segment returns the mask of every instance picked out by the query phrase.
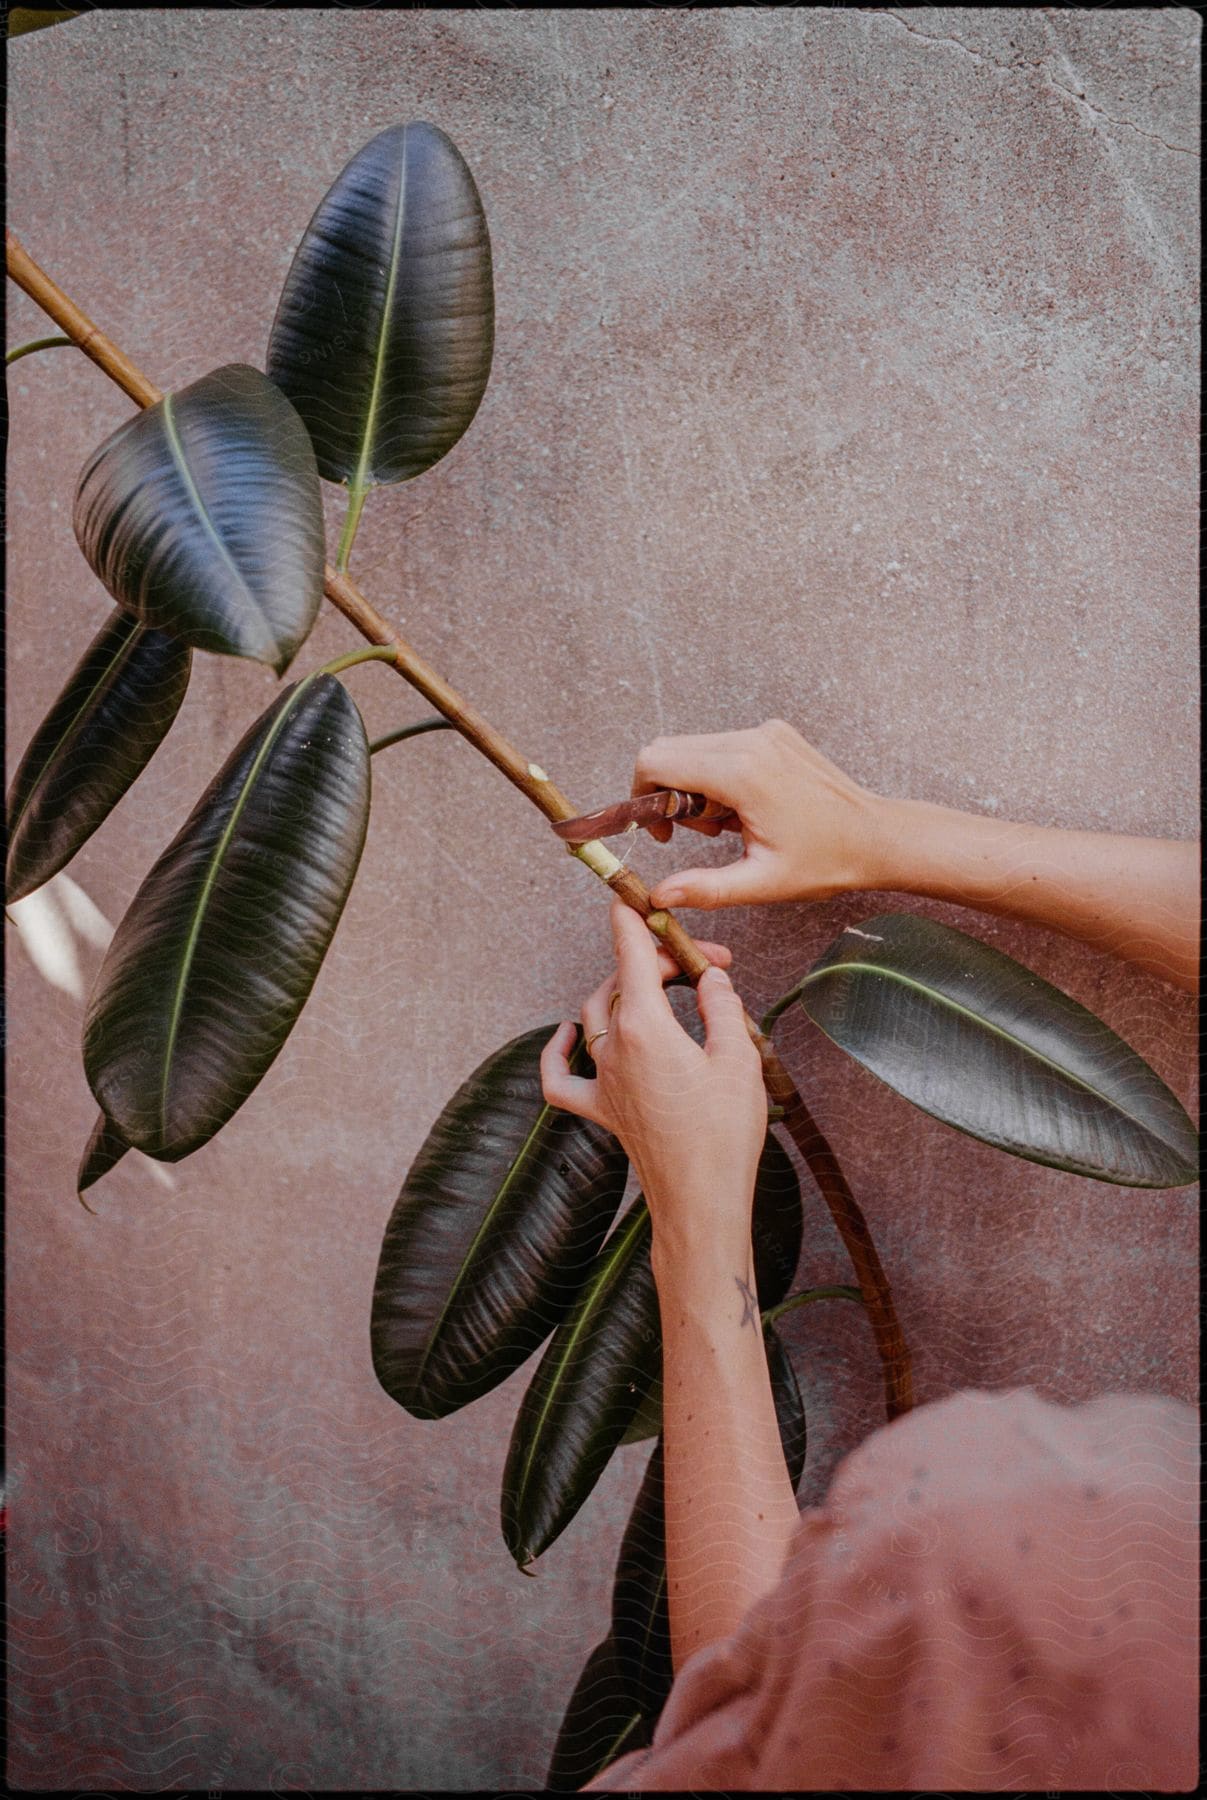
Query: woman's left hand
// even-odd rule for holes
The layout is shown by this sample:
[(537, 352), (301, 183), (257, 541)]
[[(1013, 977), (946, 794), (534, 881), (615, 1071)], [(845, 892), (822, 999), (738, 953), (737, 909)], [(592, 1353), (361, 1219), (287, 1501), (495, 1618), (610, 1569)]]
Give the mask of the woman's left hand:
[(586, 1000), (580, 1017), (597, 1071), (595, 1080), (571, 1074), (567, 1061), (576, 1036), (572, 1022), (561, 1025), (540, 1059), (543, 1091), (548, 1102), (603, 1125), (620, 1139), (640, 1179), (652, 1219), (655, 1255), (680, 1260), (702, 1244), (713, 1254), (740, 1253), (745, 1267), (755, 1172), (766, 1134), (767, 1108), (759, 1057), (747, 1031), (742, 1004), (723, 969), (732, 959), (726, 947), (705, 942), (699, 946), (715, 965), (701, 977), (695, 994), (707, 1037), (701, 1048), (678, 1023), (661, 988), (680, 971), (667, 952), (659, 950), (642, 919), (618, 899), (611, 912), (617, 968)]

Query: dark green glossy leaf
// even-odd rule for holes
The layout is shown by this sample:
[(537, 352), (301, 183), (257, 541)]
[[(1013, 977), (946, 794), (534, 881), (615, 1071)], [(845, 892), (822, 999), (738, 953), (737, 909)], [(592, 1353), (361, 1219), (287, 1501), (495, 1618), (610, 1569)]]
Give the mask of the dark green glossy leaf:
[(752, 1211), (752, 1242), (758, 1299), (761, 1308), (776, 1304), (788, 1294), (800, 1256), (803, 1232), (803, 1210), (799, 1179), (789, 1154), (769, 1130), (758, 1165)]
[[(434, 1125), (407, 1176), (385, 1233), (374, 1292), (371, 1333), (374, 1368), (383, 1387), (405, 1410), (420, 1418), (440, 1418), (491, 1390), (522, 1364), (566, 1314), (620, 1204), (627, 1176), (627, 1159), (616, 1138), (596, 1125), (546, 1104), (541, 1091), (539, 1056), (556, 1028), (550, 1024), (516, 1038), (486, 1060), (460, 1088)], [(571, 1064), (580, 1071), (588, 1065), (579, 1034)]]
[(501, 1516), (506, 1546), (521, 1567), (542, 1553), (574, 1517), (623, 1437), (645, 1391), (658, 1370), (660, 1337), (658, 1303), (650, 1262), (651, 1223), (644, 1199), (639, 1196), (604, 1246), (562, 1324), (555, 1333), (529, 1385), (514, 1425), (503, 1478)]
[(322, 477), (358, 488), (416, 477), (444, 456), (468, 428), (486, 388), (492, 355), (494, 306), (490, 244), (483, 207), (470, 170), (453, 142), (439, 128), (421, 121), (390, 128), (369, 141), (345, 167), (311, 218), (288, 273), (270, 336), (266, 369), (300, 413), (311, 435)]
[[(562, 1532), (585, 1501), (618, 1445), (623, 1442), (661, 1369), (660, 1313), (650, 1262), (651, 1221), (643, 1198), (639, 1196), (604, 1246), (538, 1366), (515, 1421), (502, 1485), (502, 1527), (508, 1548), (521, 1566), (542, 1553)], [(755, 1202), (756, 1287), (762, 1304), (782, 1299), (799, 1255), (801, 1223), (799, 1186), (790, 1159), (770, 1133), (760, 1159)]]
[(801, 1006), (831, 1039), (891, 1087), (935, 1118), (1020, 1157), (1117, 1184), (1163, 1188), (1188, 1184), (1197, 1176), (1197, 1135), (1177, 1099), (1138, 1054), (1092, 1013), (1012, 959), (962, 932), (915, 915), (888, 914), (843, 931), (798, 989)]
[(625, 1753), (649, 1746), (652, 1733), (633, 1704), (618, 1673), (613, 1642), (608, 1637), (593, 1650), (579, 1678), (562, 1723), (546, 1780), (548, 1791), (576, 1792)]
[(660, 1435), (662, 1427), (662, 1411), (663, 1385), (660, 1374), (647, 1388), (621, 1440), (623, 1446), (649, 1440)]
[(73, 521), (77, 539), (91, 567), (118, 603), (146, 625), (162, 629), (198, 648), (251, 658), (284, 672), (313, 625), (323, 591), (324, 542), (320, 483), (307, 431), (278, 388), (256, 369), (236, 364), (220, 368), (131, 418), (104, 442), (86, 464), (77, 489)]
[[(653, 1452), (631, 1513), (620, 1550), (613, 1591), (612, 1638), (625, 1693), (653, 1727), (669, 1693), (673, 1679), (665, 1558), (663, 1447), (660, 1441)], [(766, 1326), (764, 1333), (769, 1373), (780, 1435), (793, 1488), (798, 1488), (806, 1455), (806, 1424), (803, 1404), (790, 1358), (774, 1327)]]
[[(799, 1260), (803, 1233), (803, 1211), (799, 1181), (790, 1156), (769, 1130), (758, 1167), (752, 1213), (752, 1239), (759, 1304), (764, 1309), (778, 1303), (788, 1293)], [(625, 1444), (643, 1441), (660, 1433), (662, 1386), (659, 1373), (646, 1389), (621, 1441)], [(660, 1370), (660, 1329), (656, 1362)]]
[(208, 1141), (241, 1106), (277, 1056), (308, 996), (340, 917), (363, 847), (369, 809), (370, 765), (362, 716), (339, 680), (319, 672), (293, 685), (251, 726), (144, 881), (114, 936), (90, 998), (84, 1037), (85, 1069), (94, 1095), (124, 1141), (163, 1161), (177, 1161)]
[(118, 609), (98, 632), (31, 741), (15, 775), (8, 798), (7, 900), (13, 903), (36, 889), (70, 861), (141, 773), (171, 725), (184, 698), (190, 674), (191, 650), (165, 633), (144, 629), (131, 615)]

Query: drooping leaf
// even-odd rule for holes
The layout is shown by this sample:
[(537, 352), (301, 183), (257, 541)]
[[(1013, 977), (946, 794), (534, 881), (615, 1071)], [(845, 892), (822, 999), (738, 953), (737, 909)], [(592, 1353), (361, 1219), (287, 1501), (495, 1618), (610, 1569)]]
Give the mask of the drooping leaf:
[(84, 1037), (85, 1069), (94, 1094), (119, 1136), (151, 1156), (174, 1163), (210, 1140), (245, 1101), (279, 1053), (311, 989), (343, 909), (364, 845), (371, 788), (368, 746), (359, 710), (338, 679), (318, 672), (293, 685), (251, 726), (147, 876), (113, 937), (90, 998)]
[(803, 1207), (799, 1180), (791, 1158), (779, 1140), (769, 1130), (757, 1170), (752, 1213), (752, 1243), (759, 1305), (764, 1308), (778, 1303), (789, 1291), (800, 1257), (803, 1235)]
[(80, 476), (72, 523), (88, 563), (119, 605), (142, 621), (201, 649), (251, 658), (284, 672), (314, 623), (323, 590), (324, 547), (321, 491), (312, 446), (302, 422), (276, 386), (250, 366), (235, 364), (218, 369), (125, 422), (93, 453)]
[[(373, 1362), (379, 1380), (391, 1397), (417, 1418), (438, 1419), (487, 1393), (523, 1363), (567, 1313), (621, 1201), (628, 1161), (616, 1138), (601, 1128), (543, 1101), (538, 1061), (556, 1026), (546, 1025), (513, 1040), (479, 1066), (448, 1103), (411, 1166), (386, 1229), (374, 1292), (371, 1331)], [(579, 1034), (570, 1065), (580, 1071), (588, 1065)]]
[(644, 1199), (639, 1196), (604, 1246), (562, 1324), (555, 1333), (529, 1385), (514, 1424), (502, 1483), (501, 1518), (506, 1547), (521, 1568), (541, 1554), (574, 1517), (617, 1447), (659, 1365), (659, 1312), (650, 1259), (651, 1222)]
[[(652, 1455), (622, 1539), (613, 1590), (612, 1635), (617, 1665), (628, 1700), (637, 1706), (652, 1729), (670, 1691), (673, 1679), (665, 1549), (663, 1444), (660, 1440)], [(783, 1450), (793, 1488), (798, 1488), (806, 1455), (806, 1420), (796, 1376), (785, 1347), (772, 1325), (764, 1330), (769, 1375)]]
[[(752, 1240), (759, 1305), (764, 1309), (778, 1303), (788, 1292), (799, 1261), (803, 1232), (803, 1212), (799, 1180), (788, 1153), (769, 1130), (758, 1166), (752, 1212)], [(661, 1430), (662, 1385), (660, 1372), (647, 1387), (621, 1442), (629, 1445), (658, 1435)], [(660, 1371), (660, 1330), (655, 1360)]]
[(494, 306), (490, 242), (483, 208), (471, 171), (445, 132), (421, 120), (382, 131), (353, 157), (320, 203), (293, 258), (272, 328), (266, 367), (302, 417), (311, 435), (322, 477), (358, 488), (415, 477), (443, 457), (466, 431), (484, 394), (492, 359)]
[(102, 1111), (98, 1116), (82, 1157), (77, 1176), (77, 1193), (80, 1195), (112, 1169), (130, 1148)]
[(546, 1780), (546, 1789), (556, 1792), (575, 1792), (627, 1752), (647, 1747), (653, 1734), (634, 1705), (618, 1673), (612, 1639), (608, 1637), (592, 1651), (576, 1685), (561, 1726)]
[(801, 1006), (830, 1038), (878, 1077), (930, 1115), (1013, 1155), (1117, 1184), (1161, 1188), (1188, 1184), (1197, 1176), (1197, 1134), (1178, 1100), (1139, 1055), (1091, 1012), (1008, 956), (961, 932), (920, 916), (888, 913), (845, 929), (797, 989)]
[(97, 633), (32, 739), (17, 770), (8, 797), (7, 901), (11, 904), (35, 890), (67, 864), (140, 775), (177, 715), (188, 685), (192, 654), (187, 645), (163, 633), (143, 628), (133, 616), (118, 608)]

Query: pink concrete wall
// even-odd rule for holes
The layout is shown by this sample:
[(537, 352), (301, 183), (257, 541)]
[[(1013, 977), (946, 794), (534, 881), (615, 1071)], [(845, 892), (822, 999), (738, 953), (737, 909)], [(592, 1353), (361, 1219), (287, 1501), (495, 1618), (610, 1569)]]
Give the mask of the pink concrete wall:
[[(445, 126), (476, 170), (494, 235), (499, 322), (494, 378), (472, 432), (436, 472), (371, 504), (356, 551), (364, 586), (429, 655), (586, 807), (625, 791), (634, 751), (657, 732), (738, 727), (779, 712), (869, 784), (1044, 823), (1188, 837), (1197, 818), (1194, 670), (1198, 22), (1189, 10), (440, 12), (101, 13), (17, 42), (9, 58), (10, 222), (29, 248), (161, 385), (182, 385), (227, 360), (261, 361), (279, 285), (309, 212), (345, 159), (379, 128), (413, 116)], [(81, 995), (47, 982), (10, 928), (9, 1159), (11, 1781), (52, 1788), (539, 1786), (563, 1704), (605, 1622), (612, 1563), (647, 1451), (626, 1449), (532, 1582), (513, 1571), (497, 1525), (498, 1476), (527, 1368), (473, 1409), (435, 1426), (410, 1420), (375, 1386), (367, 1310), (381, 1233), (402, 1175), (445, 1097), (484, 1053), (520, 1029), (571, 1011), (608, 961), (603, 892), (468, 746), (435, 735), (382, 758), (363, 868), (309, 1007), (268, 1079), (216, 1142), (168, 1172), (132, 1156), (97, 1190), (98, 1220), (76, 1206), (72, 1175), (95, 1110), (80, 1068)], [(1115, 1388), (1192, 1394), (1196, 1370), (1194, 1197), (1109, 1188), (1001, 1156), (924, 1118), (800, 1023), (785, 1027), (786, 1054), (844, 1159), (894, 1282), (925, 1400), (964, 1385), (1032, 1384), (1068, 1400)], [(84, 359), (61, 351), (16, 365), (10, 383), (9, 755), (15, 758), (109, 604), (75, 548), (69, 520), (76, 471), (129, 405)], [(267, 669), (202, 655), (180, 721), (150, 769), (70, 873), (110, 923), (274, 683)], [(1019, 957), (1102, 1014), (1192, 1103), (1192, 1004), (1159, 982), (1056, 936), (917, 902)], [(880, 1415), (871, 1344), (854, 1310), (812, 1308), (790, 1326), (812, 1423), (806, 1498)], [(724, 921), (752, 1010), (782, 991), (843, 925), (893, 901), (853, 897)], [(374, 731), (425, 708), (372, 666), (348, 678)], [(813, 1196), (802, 1277), (844, 1278), (839, 1243)], [(299, 661), (299, 673), (356, 641), (330, 614)], [(30, 303), (12, 296), (10, 343), (46, 329)], [(101, 950), (77, 941), (81, 992)], [(671, 866), (646, 844), (643, 873)]]

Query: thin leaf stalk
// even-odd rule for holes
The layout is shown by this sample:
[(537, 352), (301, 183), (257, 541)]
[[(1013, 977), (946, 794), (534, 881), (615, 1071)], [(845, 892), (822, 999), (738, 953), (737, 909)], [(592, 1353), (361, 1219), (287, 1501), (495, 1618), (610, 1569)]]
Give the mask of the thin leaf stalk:
[(833, 1150), (817, 1124), (770, 1041), (748, 1021), (763, 1063), (764, 1084), (773, 1103), (784, 1107), (783, 1128), (788, 1132), (815, 1180), (837, 1228), (854, 1268), (882, 1363), (887, 1415), (890, 1420), (913, 1408), (912, 1366), (909, 1351), (897, 1316), (892, 1292), (866, 1221), (848, 1185)]
[(6, 367), (27, 356), (44, 350), (58, 347), (78, 347), (71, 337), (55, 334), (28, 341), (15, 347), (7, 352), (5, 357)]
[(763, 1017), (760, 1028), (764, 1035), (770, 1034), (779, 1018), (793, 1004), (799, 999), (805, 990), (816, 977), (812, 971), (804, 977), (770, 1007)]
[(391, 649), (387, 647), (372, 647), (346, 653), (324, 664), (316, 673), (330, 675), (337, 675), (350, 668), (372, 660), (380, 660), (393, 661), (393, 655)]
[[(784, 1107), (783, 1123), (813, 1175), (852, 1260), (882, 1361), (889, 1419), (913, 1405), (909, 1352), (894, 1308), (892, 1294), (865, 1221), (834, 1156), (771, 1043), (747, 1014), (746, 1026), (760, 1053), (765, 1085), (772, 1104)], [(392, 653), (385, 659), (552, 822), (578, 816), (579, 812), (541, 767), (528, 759), (398, 634), (347, 574), (325, 565), (324, 595), (371, 644)], [(6, 232), (8, 274), (84, 352), (140, 406), (156, 404), (163, 394), (30, 257), (12, 232)], [(620, 899), (648, 921), (655, 912), (657, 935), (693, 983), (711, 964), (697, 943), (671, 913), (653, 908), (644, 882), (598, 841), (565, 848), (592, 869)]]
[(395, 744), (423, 734), (439, 730), (450, 730), (454, 728), (448, 719), (438, 716), (397, 728), (371, 741), (369, 747), (371, 755)]
[(782, 1315), (806, 1305), (827, 1299), (841, 1299), (858, 1302), (862, 1299), (861, 1291), (855, 1286), (836, 1284), (801, 1291), (762, 1312), (761, 1317), (764, 1329), (770, 1328)]

